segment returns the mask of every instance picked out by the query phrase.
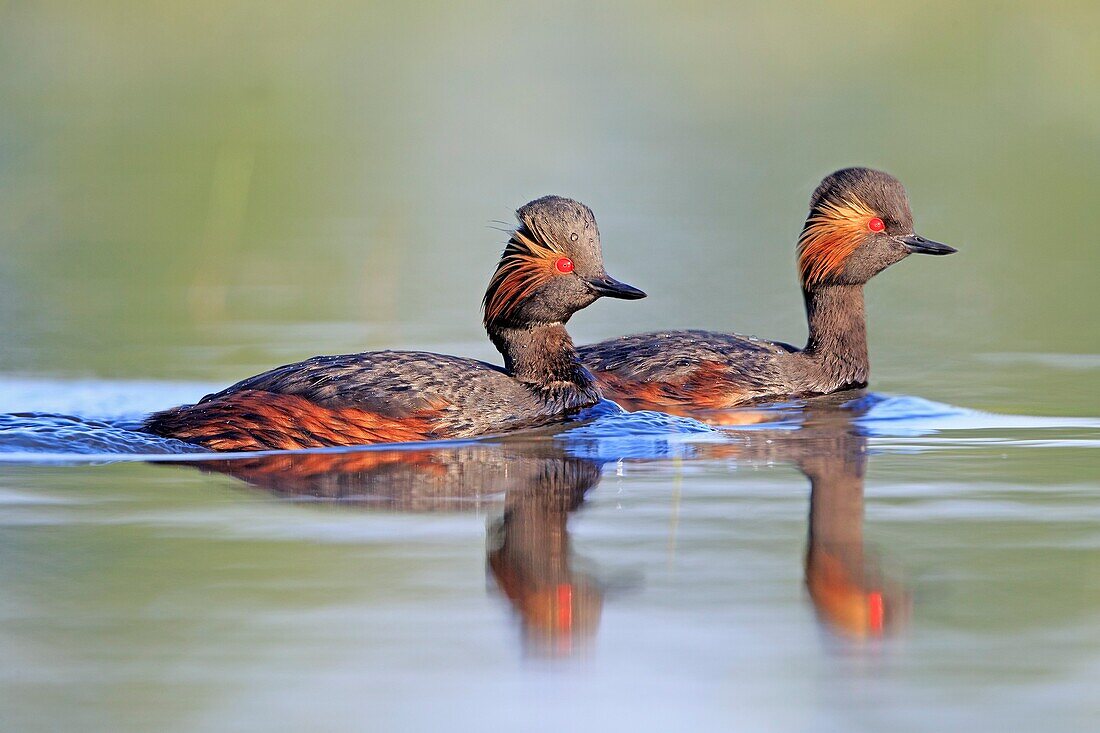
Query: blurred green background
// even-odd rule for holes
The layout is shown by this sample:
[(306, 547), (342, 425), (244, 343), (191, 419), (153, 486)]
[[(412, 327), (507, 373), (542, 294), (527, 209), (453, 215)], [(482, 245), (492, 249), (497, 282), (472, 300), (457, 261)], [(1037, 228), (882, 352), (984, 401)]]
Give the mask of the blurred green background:
[[(232, 381), (308, 355), (376, 348), (422, 348), (497, 359), (480, 327), (479, 303), (515, 207), (546, 192), (574, 196), (596, 210), (610, 273), (651, 293), (643, 302), (600, 301), (570, 322), (577, 342), (669, 326), (727, 329), (800, 343), (806, 335), (793, 254), (811, 190), (832, 169), (856, 164), (886, 168), (907, 184), (920, 233), (960, 248), (952, 258), (910, 257), (868, 287), (874, 389), (1007, 413), (1100, 416), (1100, 256), (1092, 235), (1100, 173), (1100, 10), (1097, 2), (467, 3), (67, 2), (0, 0), (0, 398), (19, 411), (25, 394), (59, 393), (60, 410), (128, 387), (96, 381), (72, 390), (51, 379)], [(351, 729), (396, 718), (434, 729), (500, 720), (557, 729), (1032, 730), (1093, 720), (1100, 577), (1094, 426), (1068, 420), (1060, 431), (1007, 419), (1003, 428), (871, 441), (866, 531), (869, 557), (880, 548), (887, 574), (913, 590), (913, 629), (898, 643), (853, 650), (822, 634), (804, 590), (807, 480), (783, 461), (760, 472), (719, 459), (617, 464), (570, 524), (579, 555), (641, 587), (609, 589), (598, 658), (556, 676), (523, 659), (506, 603), (485, 588), (494, 504), (438, 516), (283, 503), (238, 481), (181, 467), (131, 465), (13, 466), (0, 472), (0, 704), (15, 730)], [(141, 385), (131, 390), (170, 402), (203, 385)]]
[(609, 272), (650, 292), (640, 303), (599, 302), (572, 322), (577, 341), (669, 326), (723, 328), (801, 343), (805, 325), (792, 260), (809, 193), (824, 174), (853, 163), (885, 168), (907, 184), (920, 233), (961, 249), (952, 259), (911, 258), (875, 281), (869, 289), (874, 387), (982, 408), (1039, 413), (1096, 414), (1100, 369), (1097, 245), (1091, 235), (1100, 170), (1100, 5), (1090, 2), (769, 3), (393, 3), (284, 5), (258, 2), (0, 2), (0, 374), (233, 381), (265, 367), (319, 353), (390, 347), (425, 348), (494, 357), (480, 329), (478, 303), (505, 236), (493, 227), (529, 198), (553, 192), (591, 204), (600, 222)]

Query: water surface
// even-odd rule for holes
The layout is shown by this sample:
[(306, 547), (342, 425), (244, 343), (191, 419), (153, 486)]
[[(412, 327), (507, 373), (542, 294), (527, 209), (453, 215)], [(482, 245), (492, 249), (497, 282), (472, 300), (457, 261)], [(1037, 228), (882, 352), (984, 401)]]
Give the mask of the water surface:
[[(445, 717), (458, 729), (517, 724), (534, 729), (614, 726), (847, 730), (858, 728), (984, 725), (1022, 731), (1046, 721), (1073, 730), (1100, 712), (1087, 693), (1100, 653), (1095, 610), (1100, 599), (1100, 499), (1094, 486), (1100, 420), (992, 415), (906, 397), (850, 394), (748, 412), (756, 423), (723, 431), (686, 419), (609, 410), (587, 422), (500, 439), (225, 457), (184, 452), (181, 443), (126, 437), (124, 415), (61, 419), (40, 414), (9, 417), (0, 430), (0, 536), (3, 546), (0, 646), (5, 652), (3, 710), (20, 730), (44, 722), (61, 729), (348, 729), (384, 722), (394, 729), (435, 726)], [(86, 393), (115, 394), (126, 409), (182, 388), (79, 384), (70, 393), (75, 407)], [(56, 383), (49, 399), (66, 394), (66, 384)]]
[[(1100, 6), (1091, 2), (877, 5), (843, 3), (317, 3), (276, 9), (252, 0), (198, 0), (188, 3), (0, 2), (0, 659), (0, 730), (778, 730), (1090, 730), (1100, 714), (1093, 690), (1100, 667), (1100, 302), (1094, 292), (1100, 257), (1090, 219), (1100, 185)], [(868, 286), (873, 393), (766, 410), (730, 432), (654, 415), (615, 416), (504, 439), (225, 460), (128, 430), (143, 413), (188, 401), (280, 363), (371, 348), (419, 348), (495, 360), (476, 311), (515, 207), (546, 192), (579, 197), (597, 213), (609, 272), (651, 294), (639, 303), (597, 302), (569, 322), (577, 343), (670, 326), (730, 329), (799, 344), (806, 334), (792, 260), (810, 191), (825, 173), (855, 163), (888, 169), (908, 186), (919, 233), (960, 248), (952, 258), (908, 258)]]

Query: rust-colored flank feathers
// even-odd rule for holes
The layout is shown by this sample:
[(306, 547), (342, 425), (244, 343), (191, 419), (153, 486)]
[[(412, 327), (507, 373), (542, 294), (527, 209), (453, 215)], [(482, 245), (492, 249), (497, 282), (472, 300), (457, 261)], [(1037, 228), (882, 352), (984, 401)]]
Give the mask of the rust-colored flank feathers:
[(552, 244), (548, 244), (541, 238), (537, 238), (529, 231), (522, 227), (514, 231), (506, 247), (499, 265), (488, 287), (484, 301), (484, 320), (486, 324), (507, 319), (520, 303), (555, 276), (554, 261), (565, 253)]
[(693, 372), (680, 381), (665, 380), (648, 382), (625, 378), (612, 371), (598, 371), (594, 373), (598, 383), (605, 396), (629, 411), (656, 409), (672, 414), (694, 416), (698, 410), (720, 410), (734, 406), (742, 401), (735, 385), (726, 384), (727, 367), (718, 361), (701, 361)]
[(156, 430), (178, 439), (203, 445), (217, 451), (293, 450), (313, 447), (413, 441), (431, 437), (433, 409), (398, 419), (355, 407), (327, 408), (296, 395), (246, 390), (183, 409), (168, 411), (156, 415)]
[(799, 241), (798, 250), (798, 264), (803, 285), (807, 286), (820, 283), (837, 274), (843, 269), (845, 261), (857, 248), (868, 231), (869, 222), (878, 215), (857, 197), (853, 195), (846, 198), (842, 203), (822, 202), (815, 213), (807, 221)]
[(194, 403), (157, 412), (144, 419), (142, 428), (151, 433), (193, 443), (218, 451), (294, 450), (311, 448), (465, 438), (522, 430), (561, 422), (602, 399), (591, 374), (581, 364), (565, 326), (571, 315), (602, 297), (637, 299), (646, 294), (609, 276), (604, 268), (595, 217), (586, 205), (559, 196), (543, 196), (517, 209), (518, 228), (511, 234), (484, 298), (486, 333), (503, 358), (503, 367), (481, 361), (419, 351), (392, 350), (313, 357), (250, 377)]

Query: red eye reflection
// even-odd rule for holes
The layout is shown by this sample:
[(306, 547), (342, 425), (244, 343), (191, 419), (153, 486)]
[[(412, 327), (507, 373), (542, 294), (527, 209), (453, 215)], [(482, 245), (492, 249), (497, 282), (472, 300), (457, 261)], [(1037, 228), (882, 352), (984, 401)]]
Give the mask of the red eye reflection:
[(566, 257), (562, 257), (556, 261), (555, 266), (558, 271), (564, 274), (572, 272), (574, 269), (574, 264), (572, 260)]
[(876, 232), (882, 232), (885, 228), (885, 224), (881, 218), (876, 217), (871, 219), (868, 223), (868, 227), (871, 231)]

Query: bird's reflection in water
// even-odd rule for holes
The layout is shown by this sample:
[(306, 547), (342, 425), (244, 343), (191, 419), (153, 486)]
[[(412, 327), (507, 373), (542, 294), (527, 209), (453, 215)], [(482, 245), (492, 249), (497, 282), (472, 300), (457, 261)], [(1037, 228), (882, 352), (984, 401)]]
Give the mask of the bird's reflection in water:
[(507, 492), (503, 517), (491, 528), (488, 544), (488, 565), (497, 583), (521, 619), (525, 648), (533, 653), (554, 656), (567, 656), (584, 647), (583, 643), (596, 635), (603, 604), (603, 584), (592, 575), (575, 568), (567, 524), (570, 513), (580, 506), (587, 491), (598, 483), (600, 475), (599, 465), (590, 461), (567, 458), (557, 462), (544, 462), (541, 480)]
[(808, 538), (805, 565), (806, 585), (818, 616), (834, 630), (848, 637), (863, 639), (885, 636), (903, 629), (910, 616), (911, 596), (903, 584), (886, 576), (881, 569), (878, 554), (864, 542), (864, 511), (865, 477), (869, 458), (867, 437), (853, 421), (863, 412), (857, 408), (836, 409), (835, 399), (807, 409), (802, 433), (807, 448), (794, 459), (811, 484)]
[[(769, 429), (766, 425), (744, 433), (745, 439), (741, 445), (715, 446), (709, 452), (731, 456), (740, 461), (794, 464), (809, 480), (811, 489), (804, 581), (817, 616), (826, 627), (848, 639), (870, 639), (882, 637), (904, 628), (910, 615), (911, 597), (904, 585), (883, 575), (876, 552), (865, 544), (863, 535), (865, 476), (869, 457), (867, 437), (857, 422), (866, 411), (867, 400), (850, 393), (811, 399), (794, 414), (799, 429)], [(767, 422), (770, 413), (743, 411), (739, 425), (754, 421)], [(792, 417), (780, 411), (781, 418)]]
[(877, 553), (867, 547), (863, 537), (864, 515), (864, 480), (867, 459), (866, 438), (850, 432), (837, 437), (837, 452), (827, 460), (818, 455), (808, 455), (800, 461), (800, 468), (810, 480), (812, 488), (806, 563), (806, 585), (818, 615), (834, 629), (847, 636), (861, 639), (879, 637), (902, 629), (909, 618), (910, 595), (901, 584), (886, 577), (881, 570)]
[[(502, 516), (490, 523), (487, 541), (487, 569), (519, 618), (526, 650), (539, 655), (565, 656), (584, 648), (599, 628), (605, 587), (594, 575), (578, 569), (570, 544), (568, 519), (600, 479), (602, 462), (566, 454), (567, 439), (530, 438), (409, 449), (267, 455), (198, 463), (202, 469), (231, 475), (282, 497), (409, 512), (464, 511), (490, 504), (503, 505)], [(863, 412), (848, 394), (812, 400), (794, 412), (745, 411), (739, 415), (740, 424), (794, 416), (799, 428), (760, 426), (734, 433), (731, 442), (695, 445), (693, 458), (796, 466), (809, 480), (811, 489), (805, 581), (816, 615), (826, 627), (849, 640), (881, 637), (902, 628), (909, 617), (910, 597), (903, 585), (882, 575), (876, 554), (863, 543), (864, 479), (868, 459), (867, 440), (855, 421)]]
[(592, 460), (568, 456), (558, 442), (543, 439), (471, 444), (420, 449), (280, 454), (201, 462), (196, 465), (205, 470), (228, 474), (284, 498), (337, 503), (351, 506), (413, 512), (464, 511), (490, 504), (503, 504), (503, 514), (489, 525), (487, 544), (487, 569), (520, 620), (525, 648), (535, 655), (568, 656), (585, 647), (598, 628), (603, 602), (602, 584), (591, 574), (574, 569), (567, 524), (569, 515), (582, 504), (586, 493), (600, 482), (601, 464)]

